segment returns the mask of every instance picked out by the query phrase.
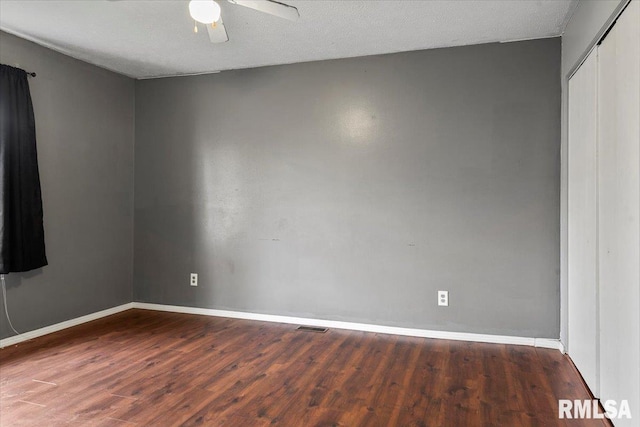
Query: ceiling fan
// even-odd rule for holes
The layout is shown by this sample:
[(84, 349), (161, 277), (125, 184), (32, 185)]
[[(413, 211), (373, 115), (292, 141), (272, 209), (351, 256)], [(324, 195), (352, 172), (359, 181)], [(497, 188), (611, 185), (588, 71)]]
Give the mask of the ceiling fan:
[[(219, 4), (213, 0), (191, 0), (189, 3), (189, 10), (191, 17), (197, 22), (193, 31), (197, 32), (197, 23), (202, 23), (206, 25), (211, 43), (222, 43), (229, 40), (221, 15), (221, 9)], [(299, 12), (295, 7), (272, 0), (226, 0), (230, 3), (252, 9), (278, 17), (294, 21), (299, 18)]]

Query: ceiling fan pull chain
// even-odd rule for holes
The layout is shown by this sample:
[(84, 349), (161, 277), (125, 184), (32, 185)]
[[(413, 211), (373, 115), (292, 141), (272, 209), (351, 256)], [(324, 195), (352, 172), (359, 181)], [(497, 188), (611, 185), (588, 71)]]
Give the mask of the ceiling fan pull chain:
[(194, 33), (198, 33), (197, 21), (194, 20)]

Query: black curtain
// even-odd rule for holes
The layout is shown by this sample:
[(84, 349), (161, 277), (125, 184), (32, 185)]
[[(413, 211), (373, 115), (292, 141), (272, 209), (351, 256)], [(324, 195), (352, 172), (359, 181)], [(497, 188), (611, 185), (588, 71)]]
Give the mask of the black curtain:
[(24, 70), (0, 64), (0, 273), (21, 272), (38, 268), (47, 265), (44, 240), (43, 214), (40, 183), (37, 159), (35, 122), (27, 75)]

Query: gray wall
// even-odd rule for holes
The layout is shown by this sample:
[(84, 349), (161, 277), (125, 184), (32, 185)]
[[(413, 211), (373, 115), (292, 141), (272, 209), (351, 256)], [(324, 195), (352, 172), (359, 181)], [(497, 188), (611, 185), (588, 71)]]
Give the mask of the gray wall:
[[(443, 330), (554, 338), (559, 336), (560, 39), (482, 45), (225, 72), (213, 75), (136, 81), (135, 257), (134, 299), (138, 301), (310, 317)], [(450, 308), (436, 307), (436, 290), (450, 290)], [(200, 287), (189, 287), (188, 273), (199, 272)]]
[[(36, 119), (39, 162), (42, 186), (46, 244), (49, 266), (26, 274), (11, 274), (7, 276), (8, 306), (14, 325), (21, 333), (129, 302), (132, 298), (133, 250), (134, 86), (133, 80), (74, 59), (0, 31), (0, 62), (37, 72), (37, 77), (29, 80)], [(3, 312), (0, 318), (0, 338), (11, 336)]]
[(628, 0), (581, 0), (578, 4), (566, 26), (562, 39), (562, 130), (561, 157), (562, 161), (561, 174), (561, 314), (561, 326), (560, 339), (566, 346), (568, 342), (567, 329), (568, 311), (567, 288), (568, 284), (567, 267), (567, 224), (568, 220), (567, 203), (567, 172), (568, 106), (567, 102), (568, 94), (568, 78), (585, 57), (590, 50), (601, 37), (622, 8), (627, 4)]

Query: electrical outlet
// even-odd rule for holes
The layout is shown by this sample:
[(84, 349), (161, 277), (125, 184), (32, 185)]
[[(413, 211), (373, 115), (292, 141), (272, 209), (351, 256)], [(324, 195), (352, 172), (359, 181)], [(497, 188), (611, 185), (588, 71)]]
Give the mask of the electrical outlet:
[(193, 286), (198, 286), (198, 274), (196, 273), (191, 273), (190, 276), (190, 285)]
[(438, 306), (449, 306), (448, 291), (438, 291)]

